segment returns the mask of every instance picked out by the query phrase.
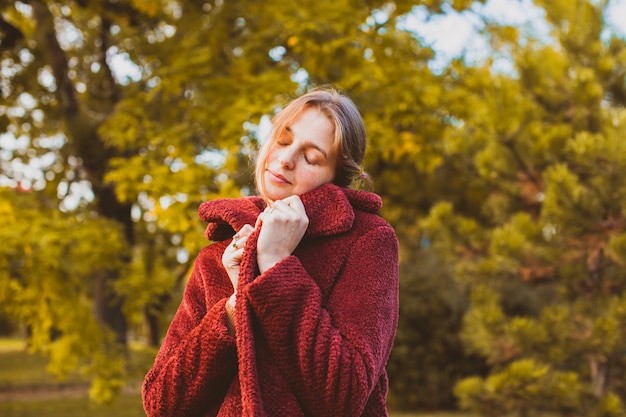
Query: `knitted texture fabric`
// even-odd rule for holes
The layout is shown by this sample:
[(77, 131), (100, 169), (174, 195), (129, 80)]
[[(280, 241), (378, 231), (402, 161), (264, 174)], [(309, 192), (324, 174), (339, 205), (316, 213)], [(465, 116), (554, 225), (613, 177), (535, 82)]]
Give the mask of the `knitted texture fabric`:
[(143, 387), (144, 408), (148, 416), (387, 416), (386, 399), (388, 384), (385, 369), (395, 334), (398, 312), (398, 248), (394, 230), (376, 214), (381, 206), (380, 198), (374, 194), (347, 189), (328, 184), (301, 196), (309, 221), (306, 233), (293, 254), (260, 275), (256, 262), (256, 241), (260, 230), (255, 230), (248, 239), (240, 267), (236, 306), (236, 339), (228, 333), (225, 303), (234, 289), (221, 263), (221, 256), (232, 235), (247, 223), (253, 225), (266, 204), (259, 198), (221, 199), (201, 204), (199, 216), (208, 223), (205, 236), (214, 242), (201, 251), (197, 258), (183, 297), (152, 368), (146, 376)]
[(242, 417), (267, 416), (263, 407), (260, 391), (259, 381), (256, 364), (256, 358), (254, 334), (254, 330), (252, 321), (253, 315), (252, 307), (248, 299), (245, 295), (245, 289), (254, 279), (257, 275), (256, 248), (260, 229), (256, 229), (249, 237), (241, 260), (238, 286), (238, 293), (243, 295), (236, 300), (236, 320), (235, 325), (237, 338), (236, 342), (239, 360), (239, 376), (243, 410)]

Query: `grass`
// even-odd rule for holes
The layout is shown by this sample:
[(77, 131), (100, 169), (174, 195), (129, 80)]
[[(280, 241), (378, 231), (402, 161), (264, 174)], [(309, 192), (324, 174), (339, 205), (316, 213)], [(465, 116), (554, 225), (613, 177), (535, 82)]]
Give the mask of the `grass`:
[(61, 398), (34, 400), (4, 401), (0, 402), (0, 415), (7, 417), (33, 417), (38, 416), (43, 417), (47, 416), (80, 417), (145, 417), (139, 396), (133, 396), (123, 395), (111, 406), (93, 404), (88, 398)]
[(56, 387), (60, 388), (82, 384), (86, 384), (86, 381), (82, 379), (77, 375), (70, 375), (64, 381), (60, 381), (53, 375), (45, 371), (47, 361), (44, 357), (37, 355), (29, 354), (22, 345), (21, 349), (8, 350), (3, 342), (0, 352), (0, 391), (17, 390), (27, 388), (35, 389), (47, 387)]
[(8, 339), (0, 339), (0, 417), (44, 417), (48, 416), (79, 417), (145, 417), (142, 406), (139, 392), (125, 393), (119, 396), (112, 405), (99, 405), (88, 399), (88, 381), (79, 374), (70, 374), (65, 380), (61, 381), (46, 371), (47, 359), (40, 355), (28, 353), (23, 341)]
[[(42, 401), (14, 402), (0, 403), (0, 415), (7, 417), (61, 416), (68, 417), (108, 417), (112, 416), (119, 417), (145, 417), (141, 405), (141, 400), (135, 397), (122, 396), (112, 407), (102, 406), (96, 406), (85, 399), (58, 399)], [(389, 417), (469, 417), (471, 416), (455, 413), (391, 413)]]
[[(139, 392), (125, 393), (119, 396), (112, 405), (98, 405), (88, 399), (87, 392), (87, 381), (77, 375), (70, 375), (63, 383), (45, 371), (46, 359), (38, 355), (28, 354), (22, 341), (9, 339), (0, 339), (0, 417), (44, 417), (48, 416), (79, 417), (145, 417)], [(467, 414), (453, 413), (391, 413), (389, 417), (476, 417)], [(140, 363), (146, 360), (145, 355), (138, 354)]]
[(437, 412), (427, 413), (429, 412), (421, 413), (396, 413), (390, 412), (390, 417), (478, 417), (471, 414), (455, 412)]

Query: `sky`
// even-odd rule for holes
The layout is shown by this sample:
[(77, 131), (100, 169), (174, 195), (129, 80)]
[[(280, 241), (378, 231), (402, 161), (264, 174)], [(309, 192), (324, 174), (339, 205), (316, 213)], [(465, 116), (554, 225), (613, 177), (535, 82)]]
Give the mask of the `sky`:
[[(475, 12), (496, 21), (522, 27), (542, 37), (548, 38), (549, 29), (544, 19), (542, 10), (534, 6), (532, 0), (489, 0), (481, 7), (474, 7), (471, 12), (457, 13), (449, 9), (445, 15), (429, 16), (425, 8), (416, 7), (404, 22), (405, 27), (415, 32), (420, 39), (427, 45), (431, 46), (438, 54), (431, 65), (435, 70), (444, 67), (452, 58), (457, 57), (463, 52), (467, 52), (467, 58), (471, 60), (483, 58), (488, 50), (487, 44), (478, 34), (481, 24), (480, 20)], [(611, 29), (622, 37), (626, 38), (626, 0), (611, 0), (609, 9), (606, 15), (606, 20)]]

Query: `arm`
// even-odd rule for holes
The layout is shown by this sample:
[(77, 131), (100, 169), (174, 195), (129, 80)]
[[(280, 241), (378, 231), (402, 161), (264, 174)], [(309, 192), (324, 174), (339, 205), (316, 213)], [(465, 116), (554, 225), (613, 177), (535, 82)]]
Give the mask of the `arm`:
[[(228, 332), (225, 305), (228, 295), (232, 292), (232, 288), (224, 270), (218, 260), (223, 250), (223, 245), (215, 244), (203, 250), (196, 260), (193, 271), (184, 293), (183, 299), (172, 322), (152, 368), (146, 376), (142, 392), (144, 408), (148, 416), (175, 416), (179, 417), (204, 415), (207, 411), (221, 402), (236, 373), (237, 359), (235, 340)], [(218, 301), (212, 305), (207, 305), (207, 283), (211, 286), (211, 290)]]
[(318, 286), (295, 256), (287, 257), (262, 274), (246, 288), (247, 295), (278, 365), (304, 407), (312, 416), (360, 416), (386, 364), (395, 334), (398, 314), (398, 249), (395, 234), (389, 226), (380, 226), (359, 238), (352, 249), (342, 273), (338, 278), (326, 308), (322, 305), (322, 296)]

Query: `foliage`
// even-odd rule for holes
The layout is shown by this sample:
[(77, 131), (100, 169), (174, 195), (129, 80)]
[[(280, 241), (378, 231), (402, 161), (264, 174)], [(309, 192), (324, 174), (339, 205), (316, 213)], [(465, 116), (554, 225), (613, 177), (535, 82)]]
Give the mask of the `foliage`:
[(125, 244), (118, 224), (104, 219), (89, 219), (86, 215), (67, 219), (57, 210), (44, 210), (30, 194), (20, 194), (10, 190), (2, 190), (0, 202), (0, 239), (5, 243), (0, 250), (0, 301), (7, 313), (16, 318), (26, 327), (30, 335), (29, 348), (33, 351), (43, 352), (50, 356), (49, 371), (63, 378), (75, 370), (94, 375), (94, 386), (100, 387), (100, 399), (106, 399), (116, 392), (124, 374), (121, 352), (116, 353), (106, 347), (113, 342), (113, 336), (109, 330), (101, 326), (92, 313), (93, 303), (93, 287), (99, 284), (95, 272), (105, 274), (112, 268), (119, 268), (123, 261), (120, 255)]
[(456, 409), (456, 402), (451, 388), (459, 379), (477, 372), (483, 373), (485, 368), (483, 360), (477, 356), (464, 352), (459, 334), (463, 315), (467, 307), (468, 301), (461, 289), (453, 280), (451, 268), (422, 242), (424, 247), (410, 247), (406, 243), (402, 248), (401, 255), (400, 320), (396, 339), (389, 363), (387, 367), (390, 381), (390, 397), (388, 402), (393, 408), (410, 410), (421, 409)]
[[(490, 27), (494, 46), (510, 51), (515, 73), (497, 73), (488, 61), (456, 78), (454, 90), (472, 105), (455, 107), (452, 115), (458, 122), (444, 136), (445, 159), (462, 168), (463, 178), (477, 190), (489, 190), (475, 208), (469, 209), (461, 202), (440, 200), (421, 223), (439, 254), (455, 265), (454, 275), (459, 283), (471, 293), (469, 309), (465, 315), (461, 337), (468, 351), (483, 357), (491, 367), (488, 377), (470, 377), (459, 382), (455, 391), (462, 407), (487, 415), (536, 415), (546, 411), (562, 415), (624, 416), (624, 372), (626, 287), (623, 279), (624, 187), (619, 178), (625, 167), (626, 106), (626, 42), (604, 31), (602, 17), (604, 2), (539, 2), (553, 28), (552, 39), (541, 41), (530, 39), (523, 43), (500, 28)], [(462, 69), (458, 63), (450, 68), (451, 73)]]
[[(205, 199), (254, 194), (251, 165), (269, 117), (293, 96), (319, 84), (332, 84), (350, 94), (364, 115), (370, 140), (365, 162), (384, 201), (383, 215), (395, 226), (401, 243), (402, 303), (398, 337), (389, 366), (393, 398), (404, 406), (452, 406), (452, 381), (462, 376), (480, 374), (457, 385), (460, 404), (484, 413), (549, 411), (587, 415), (620, 415), (623, 398), (624, 283), (621, 270), (626, 259), (625, 192), (619, 178), (625, 163), (626, 45), (603, 28), (601, 1), (536, 1), (554, 30), (551, 40), (538, 40), (510, 26), (485, 21), (485, 34), (492, 42), (494, 55), (471, 67), (461, 57), (437, 74), (428, 65), (435, 53), (397, 23), (417, 5), (430, 13), (471, 9), (475, 1), (338, 0), (250, 2), (234, 1), (32, 0), (0, 3), (1, 104), (0, 127), (5, 132), (0, 159), (0, 180), (7, 185), (0, 200), (0, 304), (28, 330), (31, 348), (49, 353), (51, 369), (62, 375), (77, 367), (93, 377), (92, 396), (109, 401), (128, 376), (126, 352), (129, 337), (157, 346), (175, 307), (195, 254), (205, 243), (195, 209)], [(495, 59), (505, 55), (515, 65), (510, 73), (496, 71)], [(566, 388), (582, 394), (574, 399)]]
[[(186, 1), (35, 0), (0, 3), (0, 50), (2, 62), (0, 125), (6, 131), (0, 160), (1, 180), (11, 188), (3, 202), (6, 242), (3, 257), (7, 266), (0, 279), (3, 307), (26, 326), (32, 347), (50, 353), (50, 367), (61, 374), (78, 365), (94, 378), (92, 395), (107, 401), (120, 386), (126, 366), (123, 354), (130, 336), (157, 346), (174, 309), (195, 254), (205, 243), (195, 209), (205, 199), (253, 194), (251, 167), (266, 119), (295, 95), (315, 85), (332, 84), (350, 94), (362, 109), (371, 139), (367, 162), (385, 200), (385, 214), (409, 242), (417, 237), (416, 216), (425, 213), (440, 181), (431, 185), (428, 195), (414, 192), (406, 176), (420, 176), (426, 185), (429, 174), (442, 163), (437, 141), (446, 126), (441, 81), (426, 65), (433, 54), (410, 33), (397, 28), (397, 21), (417, 3), (405, 0), (313, 1), (302, 2)], [(434, 0), (419, 3), (435, 13), (441, 12), (449, 2)], [(471, 1), (453, 2), (458, 9), (469, 8)]]

